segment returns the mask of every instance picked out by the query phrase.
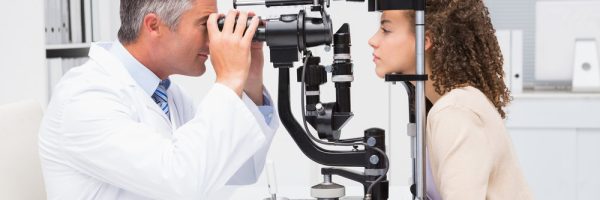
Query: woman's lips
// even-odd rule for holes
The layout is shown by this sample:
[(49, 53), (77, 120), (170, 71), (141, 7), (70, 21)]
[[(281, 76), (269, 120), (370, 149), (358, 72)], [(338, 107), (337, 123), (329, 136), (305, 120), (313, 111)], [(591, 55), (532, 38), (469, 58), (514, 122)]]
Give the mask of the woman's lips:
[(375, 62), (381, 59), (377, 56), (378, 55), (373, 54), (373, 61)]

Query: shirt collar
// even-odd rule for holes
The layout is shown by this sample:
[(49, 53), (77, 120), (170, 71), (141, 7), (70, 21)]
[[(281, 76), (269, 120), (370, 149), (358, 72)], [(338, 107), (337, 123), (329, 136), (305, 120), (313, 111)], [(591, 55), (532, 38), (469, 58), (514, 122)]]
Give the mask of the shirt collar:
[(161, 81), (159, 77), (154, 74), (154, 73), (132, 56), (126, 48), (117, 40), (116, 40), (110, 49), (111, 54), (113, 54), (123, 65), (134, 80), (149, 96), (152, 96)]

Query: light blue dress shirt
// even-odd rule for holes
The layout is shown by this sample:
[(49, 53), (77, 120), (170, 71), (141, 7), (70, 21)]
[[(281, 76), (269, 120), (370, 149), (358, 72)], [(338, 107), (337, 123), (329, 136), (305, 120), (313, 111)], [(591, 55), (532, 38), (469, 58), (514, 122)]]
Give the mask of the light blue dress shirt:
[[(132, 56), (118, 40), (113, 43), (110, 51), (118, 60), (122, 62), (124, 66), (130, 75), (134, 80), (148, 95), (148, 97), (151, 97), (157, 88), (160, 82), (160, 78), (151, 71)], [(271, 100), (267, 95), (263, 93), (263, 105), (257, 107), (265, 119), (266, 124), (270, 124), (272, 120), (273, 107), (272, 106)]]

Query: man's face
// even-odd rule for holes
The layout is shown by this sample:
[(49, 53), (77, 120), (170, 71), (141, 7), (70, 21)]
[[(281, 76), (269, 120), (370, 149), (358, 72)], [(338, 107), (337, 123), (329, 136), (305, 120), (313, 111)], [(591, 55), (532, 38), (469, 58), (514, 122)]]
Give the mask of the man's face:
[(168, 66), (162, 66), (169, 68), (170, 74), (178, 74), (190, 76), (201, 76), (206, 70), (205, 63), (209, 56), (208, 40), (207, 21), (210, 14), (217, 12), (216, 0), (195, 0), (191, 9), (184, 12), (180, 18), (175, 30), (167, 30), (160, 42), (163, 48), (157, 49), (159, 55), (164, 59), (163, 64)]

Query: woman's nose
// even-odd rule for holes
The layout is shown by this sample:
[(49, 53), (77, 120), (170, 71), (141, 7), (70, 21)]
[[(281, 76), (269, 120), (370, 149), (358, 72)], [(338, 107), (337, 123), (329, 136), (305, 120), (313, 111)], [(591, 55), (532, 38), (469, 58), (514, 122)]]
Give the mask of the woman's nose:
[(377, 35), (373, 35), (369, 40), (368, 43), (371, 47), (375, 49), (376, 48), (377, 48), (378, 41), (376, 37), (377, 37)]

